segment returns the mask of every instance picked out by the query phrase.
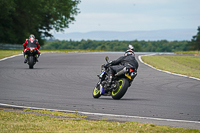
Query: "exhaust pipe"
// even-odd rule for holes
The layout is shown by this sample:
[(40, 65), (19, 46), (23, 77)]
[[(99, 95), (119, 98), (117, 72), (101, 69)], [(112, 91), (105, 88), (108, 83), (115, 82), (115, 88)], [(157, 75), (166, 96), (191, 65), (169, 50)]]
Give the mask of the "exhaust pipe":
[(117, 71), (117, 75), (116, 73), (115, 76), (119, 76), (126, 73), (127, 71), (125, 66), (123, 69), (118, 72)]

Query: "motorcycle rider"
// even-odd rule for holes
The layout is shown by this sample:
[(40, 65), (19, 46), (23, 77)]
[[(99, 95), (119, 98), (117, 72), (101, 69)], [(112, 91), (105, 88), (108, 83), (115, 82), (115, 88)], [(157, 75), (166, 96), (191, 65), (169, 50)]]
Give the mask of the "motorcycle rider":
[(37, 53), (39, 54), (36, 54), (36, 62), (38, 62), (38, 59), (40, 55), (39, 48), (40, 50), (40, 46), (39, 43), (37, 39), (35, 39), (35, 37), (32, 33), (29, 37), (29, 39), (26, 39), (25, 43), (23, 43), (24, 52), (23, 50), (25, 61), (24, 59), (24, 63), (27, 63), (27, 57), (26, 50), (27, 52), (27, 47), (37, 47)]
[(138, 63), (136, 59), (135, 58), (135, 53), (134, 55), (135, 50), (133, 46), (129, 44), (129, 49), (125, 52), (124, 56), (119, 57), (117, 60), (112, 61), (105, 65), (108, 67), (109, 67), (108, 76), (108, 80), (107, 87), (110, 87), (111, 85), (112, 79), (114, 74), (115, 74), (121, 70), (125, 67), (131, 67), (135, 69), (135, 72), (137, 72), (138, 67)]

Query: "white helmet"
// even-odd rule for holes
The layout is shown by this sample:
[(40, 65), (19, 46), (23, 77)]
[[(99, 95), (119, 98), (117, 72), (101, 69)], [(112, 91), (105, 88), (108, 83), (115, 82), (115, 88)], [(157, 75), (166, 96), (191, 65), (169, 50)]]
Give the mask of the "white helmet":
[(130, 55), (135, 55), (133, 50), (132, 49), (129, 49), (125, 52), (125, 56)]

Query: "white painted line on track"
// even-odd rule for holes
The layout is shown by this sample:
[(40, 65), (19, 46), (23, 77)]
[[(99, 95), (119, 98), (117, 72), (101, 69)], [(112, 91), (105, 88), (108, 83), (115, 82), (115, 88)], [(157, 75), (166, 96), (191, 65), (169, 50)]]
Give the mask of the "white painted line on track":
[(171, 72), (158, 69), (144, 62), (143, 61), (141, 58), (143, 56), (152, 56), (157, 54), (149, 54), (147, 55), (142, 55), (138, 56), (139, 61), (144, 64), (156, 70), (170, 74), (174, 75), (188, 78), (200, 81), (200, 79), (199, 78), (191, 77), (185, 75), (173, 73)]
[(131, 118), (144, 119), (151, 120), (164, 121), (173, 122), (188, 123), (193, 123), (200, 124), (200, 122), (198, 121), (190, 121), (184, 120), (168, 119), (159, 118), (145, 117), (136, 116), (120, 115), (111, 114), (95, 113), (85, 112), (79, 111), (63, 110), (54, 109), (42, 108), (35, 107), (21, 106), (6, 104), (0, 103), (0, 106), (10, 107), (15, 108), (28, 109), (26, 108), (36, 110), (42, 110), (57, 111), (71, 113), (78, 113), (88, 115), (104, 116), (116, 117)]
[[(6, 60), (12, 58), (23, 55), (24, 54), (17, 54), (19, 55), (15, 55), (7, 57), (0, 59), (0, 61)], [(45, 54), (43, 53), (41, 54), (39, 55), (41, 56), (43, 54)]]
[(23, 55), (24, 54), (17, 54), (19, 55), (15, 55), (8, 57), (6, 57), (2, 59), (0, 59), (0, 61), (6, 60), (12, 58)]

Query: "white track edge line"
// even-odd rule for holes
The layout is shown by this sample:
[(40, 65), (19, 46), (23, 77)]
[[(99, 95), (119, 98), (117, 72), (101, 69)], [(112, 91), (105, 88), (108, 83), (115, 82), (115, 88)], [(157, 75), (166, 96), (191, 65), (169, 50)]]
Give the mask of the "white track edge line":
[(106, 116), (117, 117), (132, 118), (142, 119), (153, 120), (161, 121), (176, 122), (187, 123), (191, 123), (200, 124), (200, 122), (196, 121), (179, 120), (173, 119), (166, 119), (160, 118), (144, 117), (137, 116), (121, 115), (110, 114), (96, 113), (85, 112), (79, 111), (63, 110), (54, 109), (42, 108), (35, 107), (21, 106), (6, 104), (0, 103), (1, 106), (4, 106), (16, 108), (26, 108), (38, 110), (43, 110), (58, 111), (63, 112), (74, 113), (78, 113), (88, 115), (93, 115)]
[(15, 55), (7, 57), (0, 59), (0, 61), (6, 60), (12, 58), (22, 55), (24, 54), (17, 54), (19, 55)]
[(141, 58), (143, 56), (152, 56), (157, 54), (149, 54), (147, 55), (142, 55), (138, 56), (139, 61), (144, 64), (156, 70), (170, 74), (174, 75), (188, 78), (200, 81), (200, 79), (198, 78), (188, 76), (180, 74), (173, 73), (171, 72), (158, 69), (144, 62), (143, 61)]

